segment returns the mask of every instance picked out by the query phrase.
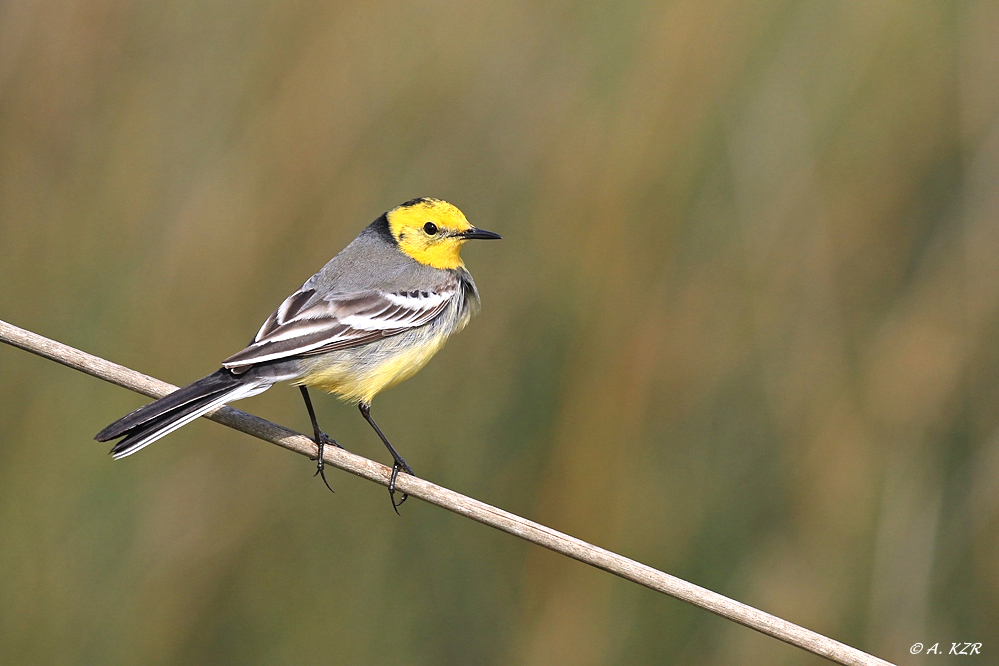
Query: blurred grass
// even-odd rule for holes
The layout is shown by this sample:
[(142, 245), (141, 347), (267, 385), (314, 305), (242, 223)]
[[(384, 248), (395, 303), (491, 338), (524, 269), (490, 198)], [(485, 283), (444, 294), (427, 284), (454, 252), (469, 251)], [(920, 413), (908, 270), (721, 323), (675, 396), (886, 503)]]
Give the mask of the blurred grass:
[[(450, 2), (148, 4), (110, 1), (0, 4), (0, 318), (176, 383), (197, 379), (242, 345), (276, 304), (385, 209), (419, 194), (447, 198), (505, 241), (464, 252), (483, 295), (483, 313), (420, 374), (376, 401), (378, 419), (420, 474), (905, 664), (914, 642), (999, 641), (999, 344), (999, 10), (985, 2), (458, 3)], [(752, 632), (417, 503), (395, 518), (379, 488), (336, 474), (334, 497), (310, 477), (310, 464), (207, 423), (195, 423), (141, 455), (113, 465), (91, 436), (141, 399), (15, 350), (1, 349), (0, 365), (0, 662), (39, 663), (798, 664), (821, 662)], [(384, 457), (355, 410), (322, 399), (321, 422), (352, 451)], [(273, 421), (308, 428), (297, 394), (280, 388), (240, 405)]]

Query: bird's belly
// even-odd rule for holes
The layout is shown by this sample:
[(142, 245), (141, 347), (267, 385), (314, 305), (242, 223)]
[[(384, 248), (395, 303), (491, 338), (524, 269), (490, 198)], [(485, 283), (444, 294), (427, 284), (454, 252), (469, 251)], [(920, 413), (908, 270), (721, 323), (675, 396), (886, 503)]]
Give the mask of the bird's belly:
[(378, 342), (317, 357), (314, 366), (297, 383), (319, 388), (338, 395), (344, 400), (369, 403), (377, 393), (408, 378), (422, 368), (443, 345), (449, 335), (443, 331), (435, 335), (423, 336), (418, 340), (407, 339), (408, 334), (392, 337)]

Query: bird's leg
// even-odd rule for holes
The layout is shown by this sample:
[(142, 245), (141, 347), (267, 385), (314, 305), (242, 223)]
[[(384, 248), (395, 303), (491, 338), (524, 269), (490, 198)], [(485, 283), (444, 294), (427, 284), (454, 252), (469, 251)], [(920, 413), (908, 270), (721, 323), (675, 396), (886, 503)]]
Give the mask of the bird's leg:
[(362, 402), (358, 406), (362, 415), (375, 431), (382, 441), (394, 459), (393, 470), (388, 488), (393, 508), (398, 515), (398, 507), (402, 505), (408, 498), (407, 494), (403, 493), (399, 502), (397, 504), (394, 499), (397, 476), (401, 470), (411, 475), (416, 475), (412, 469), (394, 448), (382, 432), (370, 415), (370, 405)]
[(317, 446), (317, 468), (316, 475), (320, 475), (327, 488), (334, 493), (325, 476), (324, 469), (325, 464), (323, 457), (324, 445), (329, 444), (342, 448), (337, 442), (320, 430), (310, 397), (306, 386), (302, 385), (300, 387), (311, 421), (314, 431), (314, 435)]

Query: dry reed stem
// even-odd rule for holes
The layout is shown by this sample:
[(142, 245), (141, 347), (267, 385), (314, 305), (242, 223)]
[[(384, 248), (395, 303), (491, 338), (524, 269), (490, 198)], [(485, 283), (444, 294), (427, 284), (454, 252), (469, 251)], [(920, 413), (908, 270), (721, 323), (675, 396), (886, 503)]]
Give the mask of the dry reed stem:
[[(398, 490), (430, 503), (662, 593), (676, 598), (840, 664), (855, 666), (892, 666), (888, 662), (780, 618), (627, 558), (417, 477), (401, 474), (396, 482)], [(175, 390), (175, 386), (9, 324), (0, 320), (0, 340), (43, 357), (153, 398), (159, 398)], [(304, 435), (230, 407), (222, 407), (205, 414), (207, 418), (300, 454), (313, 457), (316, 451), (316, 444)], [(389, 483), (391, 468), (335, 447), (325, 447), (324, 460), (330, 465), (385, 486)]]

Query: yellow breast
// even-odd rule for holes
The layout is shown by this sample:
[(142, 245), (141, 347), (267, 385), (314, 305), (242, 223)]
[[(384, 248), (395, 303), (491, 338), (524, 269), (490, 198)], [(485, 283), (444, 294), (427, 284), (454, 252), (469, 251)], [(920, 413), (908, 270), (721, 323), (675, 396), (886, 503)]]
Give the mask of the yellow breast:
[(401, 344), (400, 338), (389, 338), (381, 342), (367, 345), (362, 348), (344, 350), (338, 353), (326, 355), (309, 373), (301, 378), (298, 383), (316, 387), (337, 395), (346, 401), (370, 403), (376, 394), (410, 377), (425, 365), (442, 347), (449, 335), (443, 332), (415, 343)]

